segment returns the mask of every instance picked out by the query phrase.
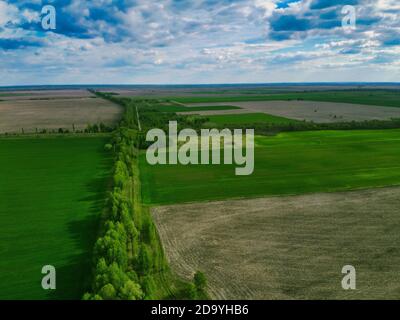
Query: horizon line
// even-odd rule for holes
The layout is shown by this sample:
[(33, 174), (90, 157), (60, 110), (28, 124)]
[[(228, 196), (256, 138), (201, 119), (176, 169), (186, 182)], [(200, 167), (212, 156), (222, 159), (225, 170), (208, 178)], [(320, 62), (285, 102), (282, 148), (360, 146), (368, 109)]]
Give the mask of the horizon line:
[(400, 81), (398, 82), (378, 82), (357, 82), (353, 81), (347, 82), (327, 81), (329, 82), (261, 82), (225, 83), (179, 83), (169, 84), (165, 83), (153, 84), (145, 83), (141, 84), (137, 83), (127, 84), (89, 84), (91, 83), (83, 84), (44, 84), (4, 85), (0, 85), (0, 88), (16, 88), (33, 87), (31, 88), (40, 87), (115, 87), (119, 86), (124, 87), (134, 86), (139, 87), (159, 87), (161, 86), (166, 87), (170, 86), (171, 87), (178, 86), (182, 87), (189, 86), (197, 87), (204, 86), (229, 86), (252, 85), (260, 86), (261, 85), (275, 86), (284, 85), (290, 86), (303, 85), (379, 85), (400, 85)]

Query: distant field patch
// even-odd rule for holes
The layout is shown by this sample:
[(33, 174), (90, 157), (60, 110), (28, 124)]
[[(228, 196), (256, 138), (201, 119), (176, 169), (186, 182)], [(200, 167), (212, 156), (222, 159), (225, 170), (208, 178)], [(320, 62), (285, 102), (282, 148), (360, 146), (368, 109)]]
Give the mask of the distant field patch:
[(27, 93), (23, 93), (9, 92), (1, 93), (0, 91), (0, 98), (4, 98), (19, 97), (25, 97), (30, 95)]
[(144, 153), (141, 159), (141, 176), (143, 197), (145, 202), (151, 204), (168, 204), (234, 198), (242, 198), (257, 197), (268, 195), (282, 195), (337, 191), (395, 185), (400, 185), (400, 130), (367, 130), (363, 131), (328, 131), (284, 133), (271, 137), (260, 137), (256, 139), (255, 158), (255, 173), (250, 176), (234, 176), (234, 166), (230, 165), (161, 165), (151, 166), (147, 164)]
[(152, 110), (156, 110), (162, 112), (189, 112), (204, 111), (208, 111), (229, 110), (236, 110), (241, 109), (240, 107), (236, 106), (223, 105), (213, 106), (206, 106), (192, 107), (188, 107), (181, 105), (156, 105), (151, 107)]
[(15, 100), (35, 100), (44, 99), (42, 100), (51, 99), (70, 99), (85, 98), (89, 98), (95, 96), (87, 90), (81, 89), (76, 90), (29, 90), (7, 91), (0, 91), (0, 97), (1, 99), (10, 101)]
[(286, 118), (270, 115), (263, 113), (251, 113), (245, 114), (216, 115), (204, 116), (209, 119), (209, 125), (215, 124), (219, 125), (234, 124), (241, 124), (239, 125), (257, 123), (283, 124), (294, 123), (298, 121)]
[(86, 128), (88, 124), (98, 124), (102, 122), (107, 125), (112, 125), (118, 122), (122, 113), (122, 107), (102, 99), (88, 98), (80, 98), (78, 99), (66, 99), (32, 100), (4, 101), (0, 102), (0, 133), (8, 132), (12, 133), (16, 132), (21, 133), (23, 129), (25, 133), (45, 129), (50, 130), (67, 129), (71, 131), (74, 125), (76, 130), (81, 130)]
[(182, 103), (192, 103), (235, 102), (258, 101), (291, 101), (295, 100), (302, 101), (313, 101), (330, 102), (356, 104), (381, 106), (396, 107), (400, 107), (400, 90), (363, 90), (355, 91), (349, 90), (341, 91), (337, 90), (335, 91), (326, 91), (290, 93), (286, 93), (259, 95), (239, 95), (235, 96), (225, 95), (202, 97), (184, 97), (170, 98)]
[[(173, 271), (189, 280), (196, 270), (202, 270), (208, 276), (210, 296), (217, 299), (400, 299), (400, 284), (398, 278), (400, 271), (400, 250), (398, 246), (400, 239), (400, 188), (384, 188), (362, 191), (283, 197), (277, 197), (243, 200), (200, 203), (154, 208), (153, 212), (157, 227)], [(344, 291), (341, 286), (343, 265), (353, 264), (357, 272), (357, 290)], [(230, 189), (229, 183), (225, 183), (224, 188)]]
[[(38, 139), (0, 139), (0, 214), (0, 299), (80, 299), (90, 278), (91, 254), (96, 236), (99, 217), (104, 204), (105, 192), (112, 160), (104, 151), (104, 144), (109, 140), (102, 138), (42, 138)], [(56, 266), (57, 276), (57, 290), (53, 292), (44, 291), (41, 287), (41, 268), (46, 265)]]
[[(246, 102), (234, 102), (236, 106), (253, 113), (264, 113), (280, 117), (284, 117), (301, 121), (312, 121), (318, 123), (348, 122), (353, 121), (378, 120), (389, 120), (393, 118), (400, 118), (400, 108), (353, 104), (345, 103), (324, 102), (304, 101), (248, 101)], [(202, 106), (202, 104), (190, 104), (191, 107), (197, 107)]]

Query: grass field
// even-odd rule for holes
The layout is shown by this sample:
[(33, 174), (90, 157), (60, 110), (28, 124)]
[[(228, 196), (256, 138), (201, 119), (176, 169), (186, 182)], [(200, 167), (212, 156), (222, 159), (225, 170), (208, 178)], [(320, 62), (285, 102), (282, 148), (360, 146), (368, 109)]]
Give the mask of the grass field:
[(205, 116), (202, 118), (208, 118), (209, 120), (208, 125), (213, 125), (215, 124), (220, 126), (230, 124), (228, 125), (240, 124), (238, 125), (258, 123), (283, 124), (294, 123), (298, 121), (282, 117), (275, 116), (263, 113), (249, 113), (247, 114), (238, 114), (216, 115)]
[(313, 92), (290, 93), (261, 95), (242, 95), (234, 96), (226, 95), (203, 97), (190, 97), (168, 98), (183, 103), (202, 103), (225, 102), (263, 101), (299, 100), (348, 103), (370, 105), (396, 107), (400, 107), (400, 91), (376, 91), (372, 90), (360, 91), (347, 91), (335, 91)]
[(151, 107), (152, 110), (156, 110), (162, 112), (184, 112), (205, 111), (211, 111), (228, 110), (232, 110), (241, 109), (240, 107), (230, 106), (222, 106), (224, 105), (216, 106), (211, 106), (191, 107), (186, 107), (182, 105), (155, 105)]
[(400, 185), (400, 130), (367, 131), (331, 131), (283, 133), (273, 137), (260, 137), (256, 139), (255, 160), (255, 170), (252, 176), (234, 176), (234, 165), (203, 165), (199, 166), (165, 165), (149, 166), (143, 153), (141, 160), (141, 173), (143, 198), (146, 203), (153, 204), (169, 204), (220, 199), (258, 197), (269, 195), (282, 195), (337, 191), (394, 185)]
[[(107, 138), (64, 138), (15, 139), (0, 139), (0, 225), (0, 299), (81, 299), (85, 285), (89, 281), (91, 254), (96, 234), (98, 219), (103, 206), (112, 159), (103, 151)], [(49, 264), (55, 266), (57, 271), (57, 289), (53, 294), (41, 289), (41, 267)]]

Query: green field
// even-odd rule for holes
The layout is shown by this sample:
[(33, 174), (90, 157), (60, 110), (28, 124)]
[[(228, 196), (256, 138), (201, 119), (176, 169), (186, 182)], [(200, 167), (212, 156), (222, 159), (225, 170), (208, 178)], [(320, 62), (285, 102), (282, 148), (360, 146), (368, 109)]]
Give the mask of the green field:
[(275, 116), (263, 113), (250, 113), (248, 114), (234, 114), (220, 115), (202, 116), (209, 119), (209, 125), (233, 125), (238, 124), (240, 125), (257, 123), (258, 124), (266, 123), (275, 124), (286, 124), (295, 123), (299, 121), (277, 116)]
[(147, 204), (168, 204), (222, 199), (256, 197), (270, 195), (278, 195), (299, 194), (317, 192), (327, 192), (393, 185), (400, 185), (400, 130), (363, 131), (327, 131), (282, 133), (273, 137), (260, 137), (256, 138), (255, 161), (255, 172), (250, 176), (235, 176), (234, 165), (193, 165), (185, 166), (179, 165), (151, 166), (147, 164), (144, 152), (141, 157), (141, 175), (143, 199)]
[(169, 98), (181, 103), (205, 103), (228, 102), (264, 101), (275, 101), (279, 100), (283, 101), (296, 100), (349, 103), (358, 104), (396, 107), (400, 107), (400, 91), (388, 90), (389, 91), (379, 90), (351, 91), (348, 90), (344, 91), (335, 91), (313, 92), (287, 93), (260, 95), (239, 95), (235, 96), (225, 95), (205, 97), (185, 97)]
[(186, 112), (207, 111), (213, 111), (228, 110), (232, 110), (241, 109), (240, 107), (232, 106), (212, 106), (190, 107), (186, 107), (182, 105), (152, 105), (150, 109), (155, 110), (161, 112), (169, 112), (173, 113), (178, 112)]
[[(80, 299), (90, 278), (91, 253), (96, 235), (99, 214), (102, 210), (112, 159), (103, 150), (108, 138), (43, 138), (0, 139), (0, 225), (0, 299)], [(41, 270), (44, 265), (54, 265), (57, 271), (57, 290), (51, 293), (41, 289)]]

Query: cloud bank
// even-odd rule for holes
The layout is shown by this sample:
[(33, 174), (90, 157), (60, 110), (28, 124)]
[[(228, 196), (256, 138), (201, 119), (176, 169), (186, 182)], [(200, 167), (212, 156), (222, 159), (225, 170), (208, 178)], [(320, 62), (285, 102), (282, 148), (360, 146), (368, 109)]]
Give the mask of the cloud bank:
[[(287, 82), (356, 81), (400, 81), (400, 2), (396, 0), (190, 0), (113, 0), (84, 1), (80, 0), (18, 0), (0, 1), (0, 85), (37, 84), (70, 84), (197, 83)], [(56, 8), (57, 30), (43, 30), (41, 24), (41, 8), (50, 4)], [(357, 21), (356, 29), (350, 31), (342, 28), (343, 8), (347, 5), (355, 6)]]

